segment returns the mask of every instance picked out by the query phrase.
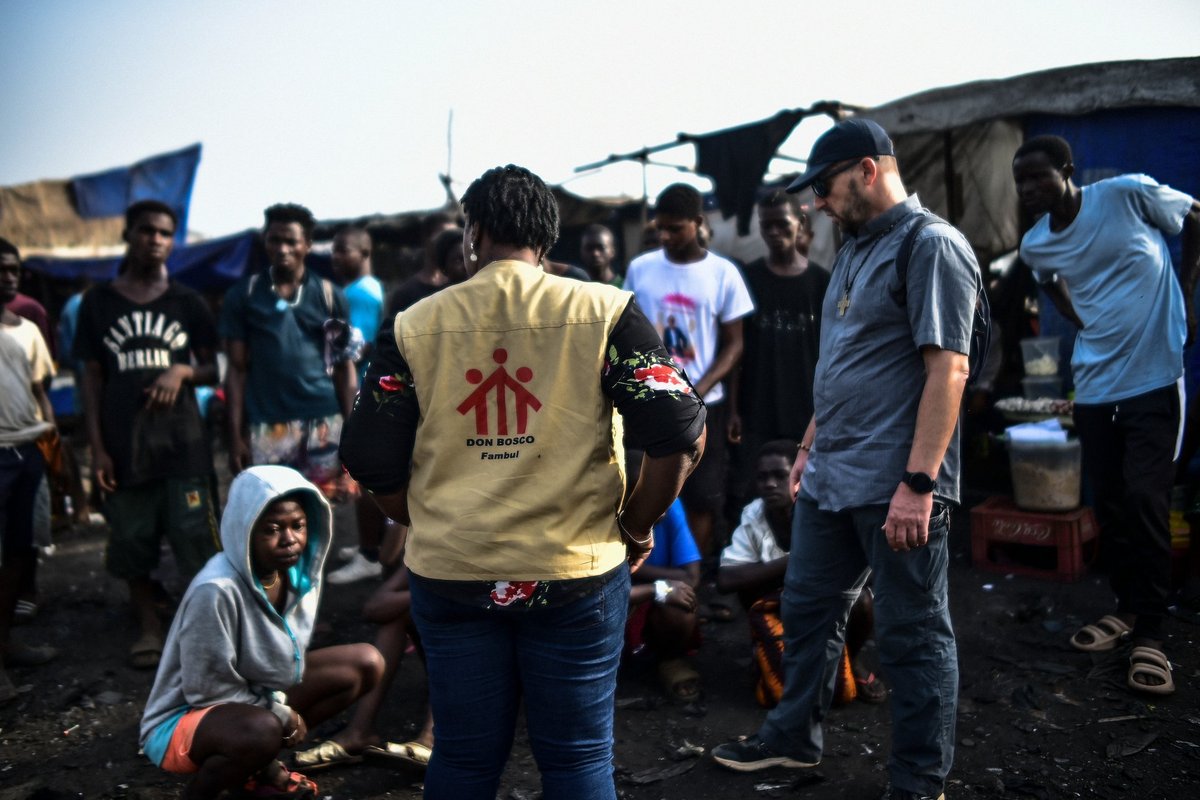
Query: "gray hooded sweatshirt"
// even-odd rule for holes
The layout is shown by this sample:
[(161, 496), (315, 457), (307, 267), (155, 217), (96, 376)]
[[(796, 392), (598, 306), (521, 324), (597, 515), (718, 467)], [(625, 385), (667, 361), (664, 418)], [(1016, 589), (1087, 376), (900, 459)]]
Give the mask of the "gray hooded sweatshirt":
[[(303, 678), (304, 655), (310, 641), (321, 593), (322, 567), (332, 540), (332, 516), (328, 502), (317, 488), (292, 469), (279, 466), (255, 466), (239, 474), (232, 483), (220, 530), (223, 551), (214, 555), (190, 583), (171, 626), (141, 724), (140, 743), (152, 762), (160, 764), (177, 722), (188, 710), (227, 703), (243, 703), (271, 710), (286, 727), (291, 717), (284, 692)], [(251, 567), (250, 542), (253, 525), (271, 502), (293, 491), (306, 512), (309, 539), (303, 556), (288, 572), (291, 586), (283, 616), (273, 608)]]

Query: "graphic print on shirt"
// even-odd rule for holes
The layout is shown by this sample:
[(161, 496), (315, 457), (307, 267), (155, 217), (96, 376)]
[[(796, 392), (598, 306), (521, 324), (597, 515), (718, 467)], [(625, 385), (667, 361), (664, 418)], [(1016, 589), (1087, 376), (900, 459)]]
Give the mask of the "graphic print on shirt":
[[(533, 370), (527, 366), (518, 367), (511, 375), (504, 366), (508, 358), (508, 351), (501, 347), (493, 352), (492, 357), (497, 366), (485, 379), (482, 370), (475, 368), (468, 369), (464, 376), (467, 382), (477, 387), (455, 409), (464, 416), (473, 412), (476, 438), (467, 438), (467, 447), (507, 447), (534, 443), (536, 437), (527, 434), (530, 411), (537, 412), (543, 407), (540, 401), (525, 385), (534, 378)], [(480, 460), (503, 460), (519, 458), (520, 450), (499, 453), (486, 451), (481, 452)], [(510, 435), (509, 420), (509, 396), (511, 392), (515, 428), (515, 435)], [(496, 411), (494, 433), (490, 424), (489, 413), (494, 404)]]
[(680, 366), (685, 368), (695, 360), (696, 354), (691, 335), (696, 330), (697, 303), (690, 297), (676, 292), (663, 297), (659, 308), (655, 325), (669, 354)]
[(147, 369), (167, 369), (172, 366), (171, 351), (188, 349), (188, 334), (181, 322), (169, 319), (162, 312), (134, 310), (121, 315), (114, 322), (103, 337), (103, 344), (116, 356), (118, 372)]

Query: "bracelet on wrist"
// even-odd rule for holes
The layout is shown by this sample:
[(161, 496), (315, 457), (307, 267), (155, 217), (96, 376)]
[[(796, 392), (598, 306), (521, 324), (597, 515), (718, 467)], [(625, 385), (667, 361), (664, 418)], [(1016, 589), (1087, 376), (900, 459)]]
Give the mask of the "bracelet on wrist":
[(667, 580), (659, 579), (654, 581), (654, 589), (655, 591), (654, 602), (659, 605), (664, 605), (674, 588)]
[(643, 539), (639, 539), (633, 536), (628, 530), (623, 523), (622, 514), (618, 514), (616, 519), (621, 536), (628, 542), (640, 547), (644, 547), (650, 545), (653, 540), (653, 530)]
[(802, 450), (806, 452), (811, 452), (811, 444), (807, 445), (801, 442), (798, 446), (798, 450)]

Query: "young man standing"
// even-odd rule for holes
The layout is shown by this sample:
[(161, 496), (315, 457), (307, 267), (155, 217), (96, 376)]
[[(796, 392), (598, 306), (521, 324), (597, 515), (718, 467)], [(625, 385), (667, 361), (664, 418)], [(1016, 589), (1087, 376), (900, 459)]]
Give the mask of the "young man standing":
[(81, 304), (73, 354), (84, 363), (84, 410), (92, 457), (92, 477), (108, 497), (104, 511), (112, 530), (105, 562), (110, 574), (126, 580), (141, 634), (129, 653), (133, 667), (156, 668), (163, 648), (163, 633), (156, 606), (156, 587), (150, 576), (158, 563), (161, 538), (167, 536), (182, 573), (190, 579), (219, 548), (212, 486), (212, 454), (192, 387), (216, 382), (216, 333), (212, 315), (199, 294), (169, 279), (166, 262), (173, 245), (177, 221), (173, 210), (158, 201), (141, 201), (127, 208), (124, 236), (128, 248), (117, 278), (89, 289)]
[(0, 504), (0, 705), (17, 697), (17, 691), (5, 671), (5, 666), (32, 666), (46, 662), (56, 655), (54, 648), (23, 645), (9, 639), (18, 599), (23, 589), (31, 584), (36, 567), (36, 551), (34, 543), (34, 514), (38, 489), (44, 477), (44, 461), (36, 442), (40, 436), (53, 428), (52, 410), (44, 389), (44, 378), (51, 366), (47, 348), (35, 324), (13, 313), (8, 307), (16, 296), (20, 278), (20, 257), (17, 248), (6, 240), (0, 238), (0, 398)]
[(622, 288), (622, 277), (612, 268), (616, 253), (614, 239), (611, 231), (603, 225), (593, 224), (586, 228), (581, 239), (580, 256), (582, 265), (592, 281), (605, 283)]
[(369, 232), (362, 228), (348, 227), (335, 233), (332, 251), (332, 265), (338, 283), (342, 288), (348, 302), (350, 327), (357, 331), (364, 345), (360, 357), (355, 365), (361, 377), (370, 356), (370, 350), (383, 319), (384, 295), (382, 283), (373, 275), (371, 266), (372, 242)]
[(734, 263), (705, 249), (697, 238), (703, 221), (703, 200), (698, 190), (683, 184), (672, 184), (656, 200), (655, 221), (662, 248), (643, 254), (630, 263), (624, 288), (631, 291), (708, 408), (708, 450), (681, 492), (689, 523), (703, 557), (712, 553), (715, 516), (721, 509), (725, 472), (726, 404), (722, 382), (737, 365), (742, 353), (743, 320), (755, 308), (740, 273)]
[[(356, 365), (356, 371), (360, 380), (370, 359), (370, 350), (382, 322), (384, 297), (382, 284), (371, 272), (372, 241), (369, 233), (363, 228), (345, 228), (335, 234), (332, 253), (334, 273), (345, 294), (349, 307), (350, 324), (364, 344), (363, 353)], [(383, 569), (378, 558), (387, 520), (370, 497), (361, 496), (355, 501), (359, 544), (350, 560), (326, 576), (331, 585), (343, 584), (381, 575)]]
[(959, 502), (958, 414), (966, 379), (975, 305), (983, 283), (972, 249), (960, 232), (942, 222), (918, 232), (907, 273), (906, 305), (894, 300), (896, 255), (907, 234), (925, 215), (918, 199), (904, 188), (891, 140), (877, 123), (856, 117), (838, 123), (815, 142), (806, 172), (788, 188), (791, 193), (812, 185), (816, 206), (840, 226), (846, 238), (835, 263), (823, 309), (819, 359), (814, 380), (814, 417), (800, 444), (790, 481), (799, 486), (782, 606), (786, 645), (784, 693), (755, 736), (713, 748), (714, 761), (732, 770), (753, 771), (773, 766), (814, 767), (823, 756), (822, 722), (831, 704), (851, 604), (872, 574), (876, 591), (875, 616), (879, 658), (892, 692), (888, 800), (940, 800), (953, 759), (958, 680), (956, 643), (949, 613), (947, 573), (950, 505)]
[[(1079, 188), (1073, 182), (1074, 167), (1070, 145), (1060, 137), (1042, 136), (1027, 140), (1014, 155), (1013, 173), (1021, 203), (1031, 214), (1042, 215), (1021, 240), (1021, 257), (1034, 271), (1057, 308), (1080, 328), (1071, 361), (1075, 393), (1074, 419), (1094, 494), (1117, 610), (1075, 633), (1070, 642), (1079, 651), (1107, 651), (1129, 635), (1134, 641), (1126, 683), (1134, 690), (1161, 695), (1174, 692), (1171, 666), (1164, 653), (1162, 626), (1167, 610), (1170, 568), (1169, 504), (1180, 431), (1184, 345), (1196, 334), (1192, 299), (1200, 264), (1200, 202), (1145, 175), (1122, 175)], [(1165, 236), (1184, 233), (1180, 276), (1176, 280)]]
[(315, 219), (307, 207), (280, 203), (265, 210), (264, 243), (269, 262), (268, 268), (243, 277), (226, 292), (219, 325), (228, 358), (226, 389), (228, 409), (230, 470), (235, 474), (253, 464), (278, 464), (295, 468), (331, 498), (342, 498), (353, 492), (353, 483), (341, 468), (337, 450), (343, 420), (352, 407), (357, 384), (349, 344), (348, 303), (340, 289), (306, 269), (305, 259), (311, 249)]
[(745, 322), (743, 358), (730, 380), (729, 440), (737, 445), (737, 469), (730, 486), (740, 506), (749, 501), (754, 464), (759, 448), (766, 442), (785, 438), (799, 442), (813, 413), (812, 388), (818, 354), (822, 306), (830, 275), (823, 267), (810, 263), (804, 252), (811, 234), (806, 216), (796, 195), (775, 191), (760, 200), (757, 206), (760, 234), (768, 249), (767, 256), (747, 264), (744, 273), (756, 310)]

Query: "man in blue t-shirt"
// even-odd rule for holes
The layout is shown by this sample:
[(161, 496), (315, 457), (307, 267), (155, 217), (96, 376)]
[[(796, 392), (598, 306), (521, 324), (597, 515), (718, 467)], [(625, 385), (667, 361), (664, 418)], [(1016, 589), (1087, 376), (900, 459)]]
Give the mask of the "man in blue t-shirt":
[[(632, 577), (629, 618), (626, 627), (626, 652), (636, 656), (646, 651), (656, 659), (659, 679), (664, 691), (674, 700), (689, 702), (696, 700), (700, 692), (700, 676), (684, 659), (685, 653), (699, 644), (696, 589), (699, 584), (701, 555), (690, 530), (682, 502), (677, 498), (654, 529), (655, 539), (653, 548), (646, 560)], [(630, 485), (636, 482), (636, 477), (631, 476)]]
[(384, 295), (382, 283), (373, 275), (371, 266), (372, 240), (368, 231), (362, 228), (346, 227), (338, 231), (333, 238), (332, 261), (335, 276), (345, 295), (349, 308), (349, 322), (363, 343), (363, 348), (356, 363), (360, 383), (371, 354), (371, 347), (383, 319)]
[[(1124, 638), (1134, 638), (1127, 681), (1131, 689), (1162, 695), (1175, 691), (1169, 663), (1162, 649), (1162, 624), (1166, 613), (1170, 565), (1169, 501), (1180, 430), (1184, 347), (1196, 332), (1191, 300), (1200, 262), (1200, 202), (1144, 175), (1123, 175), (1079, 188), (1073, 183), (1074, 165), (1069, 143), (1057, 136), (1039, 136), (1026, 141), (1015, 153), (1012, 169), (1020, 200), (1029, 213), (1041, 216), (1022, 239), (1020, 256), (1032, 268), (1054, 305), (1079, 328), (1071, 368), (1076, 388), (1074, 418), (1093, 492), (1118, 609), (1076, 632), (1070, 642), (1077, 649), (1089, 652), (1111, 650)], [(1183, 258), (1178, 281), (1174, 273), (1165, 236), (1183, 233)]]
[(341, 468), (337, 453), (342, 421), (351, 410), (357, 386), (347, 300), (340, 289), (305, 268), (305, 258), (311, 249), (315, 219), (307, 207), (282, 203), (266, 209), (263, 239), (270, 267), (246, 276), (227, 290), (218, 327), (229, 359), (225, 385), (228, 410), (230, 470), (235, 474), (253, 464), (280, 464), (297, 469), (331, 498), (340, 499), (352, 491), (353, 483)]

